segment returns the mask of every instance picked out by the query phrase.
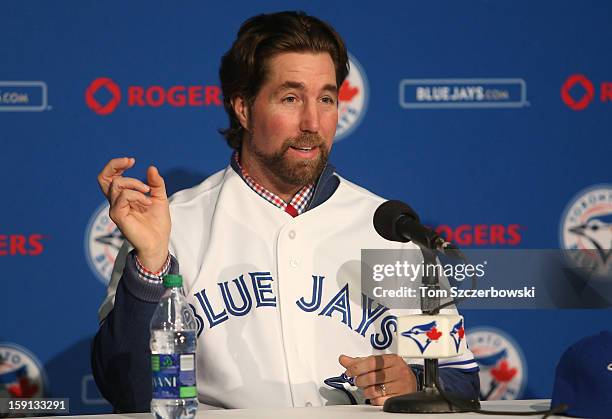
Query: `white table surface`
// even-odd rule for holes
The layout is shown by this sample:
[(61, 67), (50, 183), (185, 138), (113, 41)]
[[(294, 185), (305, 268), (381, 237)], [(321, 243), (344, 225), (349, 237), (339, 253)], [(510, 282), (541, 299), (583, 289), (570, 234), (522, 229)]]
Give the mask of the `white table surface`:
[[(382, 407), (365, 405), (344, 405), (340, 406), (289, 408), (280, 408), (276, 409), (268, 408), (213, 410), (198, 409), (197, 419), (221, 418), (228, 419), (253, 419), (257, 418), (288, 419), (381, 419), (393, 417), (404, 418), (456, 419), (477, 418), (486, 419), (519, 417), (517, 416), (505, 416), (470, 413), (426, 414), (395, 414), (383, 412)], [(520, 400), (516, 401), (489, 401), (481, 402), (481, 407), (488, 410), (525, 411), (532, 411), (545, 410), (549, 408), (550, 400)], [(77, 416), (63, 416), (66, 418), (77, 419), (81, 418), (86, 419), (102, 418), (117, 419), (152, 419), (151, 413), (135, 413), (133, 414), (120, 414)], [(527, 416), (535, 419), (541, 416)], [(551, 418), (559, 418), (559, 416), (551, 416)]]

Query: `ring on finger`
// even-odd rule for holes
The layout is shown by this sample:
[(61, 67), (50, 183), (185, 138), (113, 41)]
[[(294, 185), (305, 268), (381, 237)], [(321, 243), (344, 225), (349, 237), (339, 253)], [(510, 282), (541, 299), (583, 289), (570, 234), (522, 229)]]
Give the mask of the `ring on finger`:
[(385, 397), (387, 394), (387, 389), (384, 383), (380, 384), (379, 385), (379, 389), (383, 397)]

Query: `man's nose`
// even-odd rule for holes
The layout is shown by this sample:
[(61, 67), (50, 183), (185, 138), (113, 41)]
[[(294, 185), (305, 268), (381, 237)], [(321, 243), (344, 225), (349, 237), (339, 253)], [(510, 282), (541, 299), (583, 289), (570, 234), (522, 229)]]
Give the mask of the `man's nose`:
[(316, 101), (307, 101), (302, 109), (302, 113), (301, 117), (300, 126), (301, 131), (306, 132), (310, 132), (317, 133), (319, 130), (319, 114)]

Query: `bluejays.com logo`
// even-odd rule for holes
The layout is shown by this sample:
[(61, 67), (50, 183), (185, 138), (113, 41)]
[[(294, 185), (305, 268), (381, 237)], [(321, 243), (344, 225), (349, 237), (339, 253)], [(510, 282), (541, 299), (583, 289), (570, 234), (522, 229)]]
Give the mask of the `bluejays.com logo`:
[(118, 253), (124, 241), (124, 237), (114, 222), (110, 219), (109, 212), (109, 204), (105, 202), (94, 213), (90, 219), (87, 227), (85, 231), (84, 245), (86, 258), (90, 267), (98, 279), (106, 286), (110, 282), (113, 266)]
[(334, 140), (336, 142), (341, 140), (352, 133), (362, 121), (367, 109), (369, 94), (369, 90), (368, 83), (365, 72), (355, 57), (349, 54), (350, 71), (347, 77), (341, 86), (338, 93), (338, 99), (339, 103), (338, 110), (338, 121), (336, 133)]
[(468, 345), (480, 368), (479, 376), (481, 385), (480, 400), (510, 400), (519, 399), (522, 395), (527, 377), (527, 364), (520, 348), (510, 336), (497, 329), (487, 327), (473, 329), (467, 337)]
[(602, 184), (590, 187), (579, 192), (568, 204), (561, 219), (560, 228), (560, 246), (569, 251), (565, 253), (573, 266), (587, 273), (589, 277), (610, 277), (612, 270), (612, 185)]
[(47, 380), (42, 365), (35, 355), (25, 348), (17, 344), (6, 342), (0, 342), (0, 398), (32, 398), (44, 396), (47, 385)]
[(0, 112), (37, 112), (51, 110), (51, 106), (48, 105), (48, 88), (46, 82), (40, 81), (0, 81)]

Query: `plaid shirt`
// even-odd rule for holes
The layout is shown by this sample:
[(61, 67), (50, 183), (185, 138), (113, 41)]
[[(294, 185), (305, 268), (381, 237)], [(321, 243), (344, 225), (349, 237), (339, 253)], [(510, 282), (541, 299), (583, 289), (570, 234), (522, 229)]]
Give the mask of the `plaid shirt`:
[(135, 256), (136, 268), (140, 279), (148, 283), (155, 284), (159, 284), (162, 280), (165, 275), (169, 272), (171, 265), (171, 258), (169, 253), (167, 258), (161, 270), (157, 272), (152, 272), (143, 266), (137, 255)]
[(232, 156), (240, 169), (242, 178), (253, 191), (275, 206), (294, 217), (304, 213), (314, 194), (314, 185), (312, 184), (304, 186), (295, 194), (289, 203), (286, 202), (278, 196), (257, 183), (246, 171), (240, 164), (238, 151)]
[[(265, 188), (256, 182), (240, 164), (238, 152), (234, 152), (233, 158), (240, 170), (241, 177), (250, 188), (263, 198), (278, 208), (289, 214), (293, 217), (295, 217), (305, 212), (314, 194), (315, 184), (306, 185), (299, 190), (288, 203), (278, 196)], [(151, 272), (144, 267), (136, 255), (135, 259), (137, 270), (140, 278), (145, 281), (151, 283), (159, 283), (168, 272), (170, 268), (170, 254), (167, 259), (162, 269), (158, 272)]]

